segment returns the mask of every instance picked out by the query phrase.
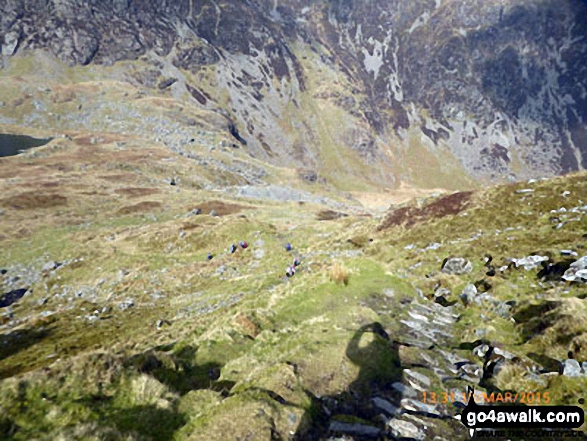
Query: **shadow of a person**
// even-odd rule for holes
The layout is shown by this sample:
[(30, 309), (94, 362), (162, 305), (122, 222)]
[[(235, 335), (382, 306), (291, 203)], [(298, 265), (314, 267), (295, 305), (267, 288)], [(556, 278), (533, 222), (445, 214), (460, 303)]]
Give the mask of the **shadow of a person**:
[(347, 346), (345, 354), (351, 362), (359, 367), (358, 375), (345, 391), (335, 395), (320, 397), (315, 396), (311, 391), (304, 390), (312, 400), (311, 410), (305, 414), (297, 432), (294, 436), (293, 440), (317, 440), (340, 434), (338, 428), (355, 423), (363, 424), (368, 427), (362, 435), (358, 425), (355, 439), (374, 439), (367, 432), (384, 434), (384, 421), (379, 417), (384, 411), (373, 402), (375, 397), (397, 407), (402, 396), (390, 386), (396, 382), (401, 381), (402, 375), (401, 365), (397, 345), (393, 343), (380, 323), (374, 322), (363, 326), (356, 331)]

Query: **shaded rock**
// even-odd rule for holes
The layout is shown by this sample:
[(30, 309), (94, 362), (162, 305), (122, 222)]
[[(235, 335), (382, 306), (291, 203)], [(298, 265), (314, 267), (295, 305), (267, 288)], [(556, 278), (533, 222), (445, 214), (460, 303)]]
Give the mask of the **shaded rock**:
[(487, 379), (497, 375), (508, 363), (508, 359), (502, 355), (498, 354), (495, 351), (489, 355), (487, 360), (484, 366), (483, 373), (483, 378)]
[(542, 268), (536, 276), (544, 281), (562, 281), (564, 274), (571, 268), (571, 264), (575, 261), (570, 259), (567, 259), (562, 261), (554, 263), (546, 262), (541, 262)]
[(441, 267), (441, 271), (448, 274), (452, 274), (459, 275), (469, 273), (471, 272), (473, 268), (471, 262), (463, 258), (456, 257), (454, 258), (446, 258)]
[(29, 288), (20, 288), (22, 289), (17, 289), (4, 294), (4, 295), (0, 296), (0, 309), (11, 305), (20, 299), (24, 296), (28, 289)]
[(186, 217), (190, 217), (194, 216), (199, 215), (203, 212), (202, 211), (200, 208), (196, 208), (190, 211), (190, 212), (186, 214)]
[(163, 90), (168, 88), (176, 82), (178, 80), (175, 78), (167, 78), (160, 81), (157, 86), (159, 90)]
[(491, 289), (492, 285), (484, 279), (475, 282), (474, 285), (479, 293), (485, 293)]
[(450, 307), (456, 304), (457, 303), (456, 299), (455, 301), (450, 301), (443, 296), (436, 296), (434, 302), (444, 307)]
[(382, 398), (376, 397), (372, 399), (373, 404), (379, 409), (385, 412), (390, 415), (394, 415), (398, 413), (399, 409), (394, 405), (390, 402)]
[(379, 428), (365, 424), (353, 423), (349, 423), (337, 421), (331, 421), (329, 428), (330, 432), (337, 432), (355, 436), (371, 438), (375, 438), (379, 436), (381, 432)]
[(415, 389), (404, 384), (399, 382), (397, 382), (392, 384), (392, 388), (399, 392), (405, 397), (411, 397), (415, 398), (419, 395), (417, 391)]
[(539, 370), (542, 373), (555, 373), (560, 374), (563, 370), (563, 364), (559, 361), (553, 358), (547, 356), (543, 354), (539, 354), (531, 352), (527, 354), (529, 358), (539, 364), (543, 368)]

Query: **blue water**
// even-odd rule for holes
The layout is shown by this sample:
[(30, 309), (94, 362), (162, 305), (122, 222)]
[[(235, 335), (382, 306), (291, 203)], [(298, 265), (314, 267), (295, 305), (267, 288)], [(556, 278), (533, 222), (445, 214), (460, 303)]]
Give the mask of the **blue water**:
[(44, 145), (51, 141), (51, 138), (43, 139), (20, 135), (0, 134), (0, 157), (12, 156), (19, 154), (23, 150)]

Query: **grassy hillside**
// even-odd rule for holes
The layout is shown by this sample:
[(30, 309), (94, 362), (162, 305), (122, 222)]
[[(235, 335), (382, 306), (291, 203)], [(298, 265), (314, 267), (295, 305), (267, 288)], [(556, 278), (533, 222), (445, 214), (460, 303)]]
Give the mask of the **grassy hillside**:
[[(327, 213), (332, 207), (309, 202), (287, 202), (235, 197), (205, 188), (207, 180), (225, 179), (197, 161), (137, 139), (81, 133), (15, 157), (0, 159), (1, 210), (3, 293), (23, 286), (31, 289), (13, 308), (13, 318), (5, 311), (0, 328), (0, 436), (15, 439), (318, 439), (339, 434), (388, 437), (404, 433), (408, 423), (431, 440), (436, 434), (460, 440), (465, 428), (449, 416), (458, 414), (458, 402), (425, 408), (423, 392), (463, 391), (468, 384), (487, 392), (549, 392), (552, 403), (584, 405), (587, 376), (573, 377), (557, 373), (566, 358), (587, 361), (585, 285), (537, 275), (540, 269), (506, 268), (510, 260), (535, 254), (549, 256), (553, 264), (585, 255), (586, 174), (490, 188), (479, 192), (423, 198), (395, 207), (387, 216), (373, 217), (348, 206), (346, 218)], [(453, 255), (471, 260), (472, 272), (457, 276), (440, 272), (443, 260)], [(508, 355), (499, 360), (478, 358), (473, 349), (485, 344)], [(459, 297), (466, 285), (477, 283), (479, 300), (466, 305)], [(497, 274), (488, 277), (483, 257), (490, 253)], [(284, 277), (295, 256), (302, 263), (293, 278)], [(230, 254), (228, 247), (244, 239), (250, 246)], [(561, 256), (561, 250), (575, 251), (578, 256)], [(289, 241), (294, 249), (288, 253), (283, 246)], [(180, 178), (175, 186), (169, 184), (171, 176)], [(403, 411), (395, 413), (384, 402)]]

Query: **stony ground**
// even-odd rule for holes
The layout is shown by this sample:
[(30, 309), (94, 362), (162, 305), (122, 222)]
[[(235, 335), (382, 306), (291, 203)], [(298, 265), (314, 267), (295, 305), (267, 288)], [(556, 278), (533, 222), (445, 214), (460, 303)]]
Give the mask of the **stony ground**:
[[(344, 193), (294, 170), (267, 165), (244, 154), (211, 116), (168, 98), (143, 95), (128, 84), (82, 79), (69, 89), (34, 87), (11, 71), (10, 86), (0, 91), (10, 112), (3, 110), (2, 131), (36, 135), (61, 134), (47, 145), (0, 161), (0, 304), (19, 288), (28, 290), (11, 308), (0, 308), (0, 439), (183, 440), (350, 439), (466, 439), (465, 427), (456, 420), (468, 386), (495, 397), (531, 393), (552, 404), (574, 404), (586, 409), (587, 371), (587, 258), (587, 186), (584, 173), (452, 194), (402, 188), (399, 193)], [(415, 195), (419, 197), (382, 214), (381, 207)], [(284, 272), (296, 257), (301, 263), (294, 277), (288, 279)], [(34, 103), (59, 103), (39, 114)], [(249, 245), (230, 254), (229, 247), (242, 241)], [(30, 96), (16, 103), (25, 88)]]

